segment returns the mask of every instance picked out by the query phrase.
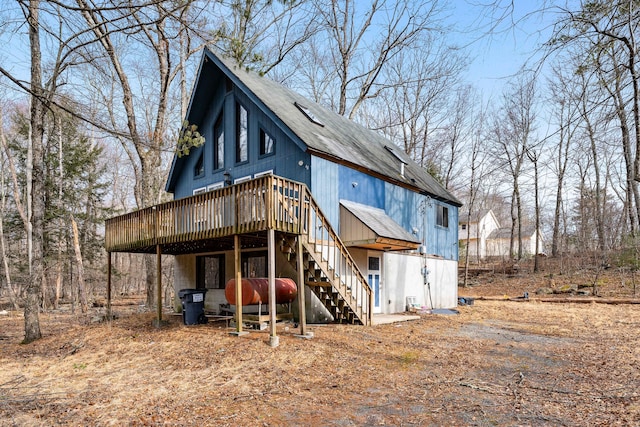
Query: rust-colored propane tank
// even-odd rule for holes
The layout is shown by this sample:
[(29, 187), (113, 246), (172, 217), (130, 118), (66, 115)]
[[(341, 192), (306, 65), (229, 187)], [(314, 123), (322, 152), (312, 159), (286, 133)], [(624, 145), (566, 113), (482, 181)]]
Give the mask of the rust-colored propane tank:
[[(268, 278), (242, 278), (242, 305), (256, 305), (260, 303), (267, 304), (269, 301)], [(275, 283), (276, 303), (281, 304), (288, 303), (294, 300), (297, 296), (297, 285), (292, 279), (286, 278), (276, 278)], [(235, 283), (235, 279), (230, 279), (225, 286), (225, 296), (230, 305), (236, 305)]]

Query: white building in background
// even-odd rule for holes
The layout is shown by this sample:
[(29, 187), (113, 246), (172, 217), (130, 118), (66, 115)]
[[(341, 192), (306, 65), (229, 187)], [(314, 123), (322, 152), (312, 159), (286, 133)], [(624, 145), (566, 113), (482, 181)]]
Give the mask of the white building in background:
[[(484, 259), (488, 256), (490, 256), (487, 252), (487, 240), (492, 232), (500, 228), (498, 220), (491, 209), (484, 209), (470, 216), (464, 213), (460, 214), (458, 233), (460, 245), (459, 248), (464, 248), (468, 238), (469, 249), (468, 256), (472, 259)], [(464, 253), (459, 254), (464, 256)]]
[[(471, 260), (483, 260), (490, 257), (511, 257), (510, 251), (511, 231), (510, 227), (501, 227), (497, 218), (491, 209), (485, 209), (471, 215), (461, 214), (459, 222), (459, 247), (463, 251), (468, 239), (469, 249), (468, 255)], [(539, 240), (538, 252), (543, 252), (544, 241), (540, 232), (531, 226), (524, 226), (522, 232), (523, 255), (530, 256), (536, 254), (536, 239)], [(518, 252), (518, 243), (516, 238), (514, 252)], [(462, 257), (464, 252), (460, 252)]]

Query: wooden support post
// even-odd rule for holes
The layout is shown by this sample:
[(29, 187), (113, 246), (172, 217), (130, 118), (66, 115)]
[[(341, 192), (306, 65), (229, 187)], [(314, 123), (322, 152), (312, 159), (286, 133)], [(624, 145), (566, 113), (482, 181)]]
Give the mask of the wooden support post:
[(231, 334), (239, 336), (247, 334), (249, 332), (243, 332), (242, 327), (242, 284), (241, 261), (240, 235), (236, 234), (234, 236), (234, 255), (235, 277), (235, 294), (236, 300), (235, 311), (236, 331), (231, 333)]
[(275, 279), (275, 230), (272, 228), (267, 231), (268, 235), (268, 278), (269, 310), (270, 334), (270, 339), (269, 343), (271, 347), (277, 347), (279, 343), (279, 338), (276, 334), (276, 302)]
[(367, 318), (367, 322), (365, 325), (369, 326), (372, 325), (373, 321), (374, 303), (373, 289), (369, 295), (369, 297), (368, 312), (366, 318)]
[(296, 252), (297, 258), (298, 280), (298, 298), (299, 314), (300, 336), (305, 338), (309, 338), (313, 335), (307, 333), (306, 326), (306, 313), (305, 292), (306, 290), (304, 273), (303, 254), (303, 247), (301, 238), (301, 234), (297, 238), (297, 247)]
[(106, 317), (108, 320), (112, 320), (111, 305), (111, 295), (112, 291), (111, 289), (112, 281), (111, 283), (112, 277), (112, 253), (108, 251), (107, 264), (108, 269), (107, 286), (107, 298), (106, 313)]
[(162, 251), (161, 247), (158, 243), (156, 246), (156, 257), (157, 291), (157, 317), (156, 326), (159, 327), (162, 325), (162, 266), (161, 259)]

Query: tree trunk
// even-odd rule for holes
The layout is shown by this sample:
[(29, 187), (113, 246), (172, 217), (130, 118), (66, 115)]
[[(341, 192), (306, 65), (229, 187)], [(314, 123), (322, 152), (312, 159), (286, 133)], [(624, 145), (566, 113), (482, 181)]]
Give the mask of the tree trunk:
[(517, 221), (516, 197), (515, 188), (516, 185), (514, 183), (514, 189), (512, 193), (511, 202), (511, 225), (510, 240), (509, 253), (508, 255), (510, 259), (513, 259), (515, 252), (516, 227)]
[(2, 258), (3, 267), (5, 274), (5, 278), (8, 290), (10, 302), (16, 311), (20, 309), (17, 302), (17, 298), (14, 291), (11, 278), (11, 274), (9, 268), (9, 264), (7, 258), (7, 253), (5, 245), (4, 230), (3, 226), (5, 207), (5, 193), (4, 170), (0, 170), (0, 255)]
[(88, 303), (86, 287), (84, 277), (84, 272), (82, 256), (79, 239), (79, 235), (77, 223), (72, 215), (71, 221), (73, 236), (74, 252), (75, 252), (77, 268), (78, 268), (78, 286), (80, 302), (81, 309), (82, 313), (87, 313), (88, 309)]
[(539, 269), (539, 257), (538, 255), (540, 251), (539, 244), (540, 244), (539, 240), (540, 220), (541, 212), (540, 214), (539, 191), (538, 161), (538, 158), (536, 154), (532, 154), (531, 159), (534, 167), (535, 205), (535, 242), (534, 265), (534, 272), (538, 273)]
[(26, 289), (26, 296), (24, 314), (25, 337), (23, 342), (28, 343), (41, 338), (41, 333), (39, 321), (39, 308), (44, 277), (43, 252), (44, 184), (43, 123), (44, 112), (41, 67), (41, 56), (39, 34), (39, 0), (30, 0), (28, 10), (28, 18), (31, 59), (31, 105), (30, 118), (32, 154), (33, 158), (32, 177), (32, 193), (26, 197), (31, 197), (33, 214), (31, 220), (33, 233), (32, 242), (32, 264), (29, 282)]
[[(554, 97), (559, 100), (560, 109), (559, 116), (560, 121), (559, 130), (559, 138), (556, 164), (557, 170), (556, 203), (555, 201), (553, 228), (551, 251), (552, 258), (558, 257), (560, 253), (560, 221), (562, 213), (563, 193), (564, 183), (569, 156), (569, 149), (571, 144), (573, 132), (571, 126), (571, 108), (565, 100), (565, 95), (566, 91), (561, 92)], [(560, 74), (558, 80), (563, 81), (563, 78)], [(565, 84), (562, 88), (566, 88)]]

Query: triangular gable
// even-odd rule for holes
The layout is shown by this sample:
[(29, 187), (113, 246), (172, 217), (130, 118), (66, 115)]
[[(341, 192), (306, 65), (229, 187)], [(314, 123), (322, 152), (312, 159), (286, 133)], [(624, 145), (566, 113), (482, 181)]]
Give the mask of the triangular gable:
[[(195, 111), (206, 111), (207, 89), (214, 83), (209, 73), (217, 69), (253, 101), (260, 108), (302, 149), (312, 154), (347, 166), (392, 183), (452, 204), (460, 207), (462, 203), (421, 167), (414, 162), (398, 147), (379, 134), (366, 128), (311, 101), (278, 83), (256, 73), (247, 70), (217, 55), (205, 48), (201, 67), (191, 100), (188, 120), (196, 124), (200, 118), (194, 116)], [(174, 188), (177, 167), (173, 167), (167, 183), (167, 192)], [(210, 60), (215, 67), (208, 66)], [(179, 164), (179, 160), (174, 160), (174, 164)]]

